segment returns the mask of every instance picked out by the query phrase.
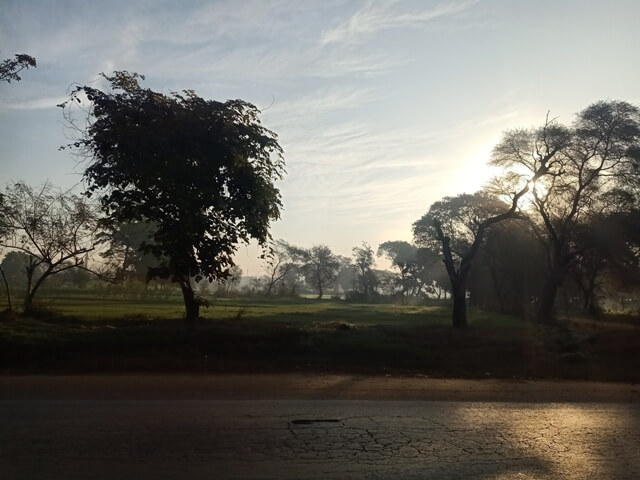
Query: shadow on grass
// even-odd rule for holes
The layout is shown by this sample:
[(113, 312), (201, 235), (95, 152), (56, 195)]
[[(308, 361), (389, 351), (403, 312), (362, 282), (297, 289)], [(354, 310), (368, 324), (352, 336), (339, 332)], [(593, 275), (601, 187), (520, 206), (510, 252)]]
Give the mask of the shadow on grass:
[(472, 311), (470, 327), (461, 331), (449, 327), (449, 312), (446, 308), (387, 305), (356, 305), (334, 302), (304, 300), (300, 302), (221, 302), (201, 320), (197, 334), (188, 333), (180, 318), (156, 318), (140, 314), (108, 318), (63, 315), (46, 318), (27, 318), (16, 316), (0, 320), (0, 369), (5, 372), (59, 372), (69, 373), (157, 371), (178, 372), (290, 372), (294, 371), (379, 374), (383, 373), (422, 374), (432, 376), (519, 378), (562, 378), (639, 381), (640, 374), (634, 366), (640, 364), (640, 329), (599, 329), (595, 326), (544, 327), (519, 321), (511, 317)]

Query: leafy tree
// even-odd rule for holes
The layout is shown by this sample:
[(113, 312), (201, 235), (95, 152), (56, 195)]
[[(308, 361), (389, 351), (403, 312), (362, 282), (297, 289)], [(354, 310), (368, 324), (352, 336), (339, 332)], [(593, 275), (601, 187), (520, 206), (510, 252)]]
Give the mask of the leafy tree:
[(355, 270), (356, 268), (356, 289), (362, 296), (365, 301), (370, 299), (370, 297), (374, 294), (377, 281), (376, 276), (373, 270), (375, 263), (373, 250), (370, 245), (363, 241), (362, 246), (358, 247), (357, 246), (352, 248)]
[(6, 187), (1, 217), (5, 232), (0, 242), (0, 246), (26, 254), (28, 258), (28, 263), (25, 268), (26, 274), (26, 290), (23, 309), (27, 312), (32, 310), (35, 296), (45, 280), (51, 276), (73, 268), (85, 268), (86, 255), (98, 246), (97, 227), (98, 216), (93, 206), (84, 197), (55, 190), (49, 183), (38, 189), (34, 189), (23, 183), (17, 183)]
[(378, 280), (377, 288), (379, 293), (382, 295), (396, 297), (400, 292), (400, 288), (401, 282), (398, 275), (394, 272), (386, 270), (377, 270), (375, 273)]
[(415, 275), (417, 268), (417, 256), (418, 248), (415, 246), (405, 241), (388, 241), (379, 245), (377, 255), (386, 257), (391, 261), (393, 266), (397, 268), (399, 272), (399, 279), (400, 295), (403, 303), (405, 297), (411, 290), (416, 288), (417, 284)]
[(453, 301), (452, 321), (454, 327), (463, 327), (467, 325), (466, 307), (468, 280), (473, 260), (485, 239), (486, 233), (494, 224), (517, 216), (517, 203), (522, 194), (515, 196), (511, 207), (484, 193), (464, 194), (454, 197), (446, 197), (442, 200), (434, 203), (426, 214), (412, 225), (416, 244), (435, 250), (440, 249), (450, 282)]
[(342, 260), (334, 284), (334, 288), (338, 288), (345, 292), (345, 297), (353, 300), (357, 299), (362, 300), (361, 295), (354, 289), (358, 288), (358, 274), (357, 267), (350, 261), (352, 260), (347, 258)]
[(640, 247), (640, 233), (637, 229), (640, 212), (637, 199), (630, 192), (614, 190), (597, 197), (596, 202), (601, 206), (593, 205), (595, 211), (583, 222), (576, 226), (572, 239), (572, 245), (575, 250), (575, 257), (569, 267), (568, 275), (572, 278), (582, 294), (584, 312), (597, 316), (601, 311), (598, 298), (602, 295), (605, 282), (620, 283), (629, 286), (640, 284), (640, 258), (638, 254)]
[(104, 91), (88, 86), (79, 86), (62, 106), (69, 122), (74, 122), (73, 107), (90, 101), (91, 123), (70, 147), (90, 158), (84, 176), (91, 194), (99, 194), (103, 210), (109, 222), (150, 222), (156, 226), (151, 241), (144, 244), (142, 251), (157, 257), (159, 266), (150, 270), (150, 275), (170, 279), (180, 285), (183, 295), (188, 326), (194, 327), (200, 308), (190, 279), (214, 281), (226, 279), (233, 264), (233, 255), (240, 243), (254, 239), (263, 247), (268, 240), (270, 222), (279, 218), (281, 203), (279, 191), (274, 184), (285, 173), (282, 151), (275, 134), (261, 125), (258, 108), (242, 100), (215, 101), (202, 99), (192, 89), (166, 95), (140, 86), (141, 75), (120, 71), (104, 77), (112, 89)]
[(100, 255), (107, 260), (107, 276), (117, 282), (127, 283), (130, 279), (145, 280), (149, 269), (157, 267), (158, 263), (156, 257), (143, 251), (145, 244), (151, 241), (154, 230), (153, 226), (145, 222), (121, 222), (107, 226), (102, 234), (103, 240), (108, 244), (108, 248)]
[(26, 282), (26, 270), (30, 262), (28, 254), (21, 251), (8, 251), (0, 264), (8, 282), (13, 285), (22, 284)]
[(543, 280), (546, 258), (543, 246), (536, 236), (529, 222), (517, 220), (507, 220), (496, 225), (488, 231), (484, 244), (479, 250), (469, 281), (470, 303), (490, 310), (519, 315), (524, 318), (530, 317), (533, 298), (537, 297)]
[(5, 59), (0, 64), (0, 82), (5, 82), (10, 83), (13, 81), (21, 81), (20, 72), (31, 67), (36, 67), (36, 59), (30, 55), (24, 54), (16, 54), (13, 59)]
[(8, 251), (0, 264), (0, 273), (2, 277), (6, 292), (9, 312), (13, 310), (13, 306), (11, 290), (11, 286), (20, 285), (24, 285), (26, 282), (26, 270), (29, 263), (29, 255), (23, 252), (17, 251)]
[(242, 279), (243, 273), (242, 269), (237, 265), (235, 265), (230, 268), (227, 276), (223, 279), (218, 280), (218, 288), (215, 292), (220, 296), (228, 296), (232, 290), (236, 288), (240, 283)]
[(428, 248), (419, 248), (405, 241), (388, 241), (381, 244), (378, 249), (377, 255), (387, 257), (398, 270), (399, 276), (397, 279), (399, 283), (399, 292), (402, 302), (404, 302), (404, 297), (408, 295), (414, 296), (423, 295), (433, 289), (434, 275), (434, 265), (437, 261), (437, 257), (434, 251)]
[(515, 130), (506, 132), (503, 141), (494, 148), (493, 161), (496, 165), (504, 164), (505, 151), (520, 150), (523, 144), (531, 143), (536, 147), (525, 157), (513, 156), (514, 169), (492, 188), (509, 200), (501, 202), (486, 193), (464, 194), (454, 197), (446, 197), (442, 200), (433, 204), (427, 213), (413, 225), (414, 236), (417, 244), (441, 251), (451, 286), (453, 305), (452, 319), (454, 328), (467, 326), (466, 304), (467, 284), (472, 263), (490, 228), (498, 223), (508, 219), (521, 217), (519, 210), (521, 200), (539, 180), (553, 169), (556, 153), (566, 146), (571, 139), (567, 129), (553, 121), (547, 120), (542, 127), (534, 131)]
[[(577, 244), (574, 240), (576, 231), (593, 216), (597, 198), (613, 188), (637, 186), (640, 182), (640, 114), (637, 108), (628, 103), (619, 101), (602, 101), (591, 105), (578, 114), (571, 127), (565, 127), (555, 122), (547, 122), (543, 128), (508, 132), (500, 144), (495, 148), (492, 163), (510, 171), (508, 180), (514, 183), (526, 183), (532, 186), (532, 208), (539, 235), (546, 242), (549, 270), (537, 314), (538, 321), (551, 322), (556, 295), (578, 254)], [(544, 134), (550, 125), (559, 134), (550, 138)], [(533, 183), (530, 179), (531, 173), (542, 172)], [(541, 172), (540, 167), (543, 160), (547, 163)]]
[(309, 249), (303, 251), (303, 270), (306, 282), (312, 286), (318, 293), (318, 299), (321, 299), (326, 289), (333, 285), (339, 271), (341, 263), (338, 257), (332, 252), (328, 246), (322, 245), (317, 245)]
[(265, 292), (267, 296), (271, 296), (278, 286), (296, 274), (300, 268), (300, 264), (303, 254), (303, 250), (290, 244), (284, 240), (278, 239), (273, 244), (268, 255), (267, 267), (269, 272), (266, 282)]

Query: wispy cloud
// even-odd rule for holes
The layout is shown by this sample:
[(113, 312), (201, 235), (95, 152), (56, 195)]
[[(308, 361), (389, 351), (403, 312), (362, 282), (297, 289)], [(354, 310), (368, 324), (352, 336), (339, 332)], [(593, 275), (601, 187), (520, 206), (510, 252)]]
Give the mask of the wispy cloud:
[(279, 129), (288, 126), (302, 126), (304, 120), (308, 127), (312, 123), (317, 123), (319, 118), (326, 114), (333, 114), (343, 111), (357, 108), (375, 102), (381, 95), (371, 88), (360, 88), (348, 86), (346, 87), (339, 87), (323, 88), (313, 92), (282, 101), (276, 99), (265, 113), (265, 120)]
[(321, 44), (326, 45), (334, 43), (342, 43), (358, 41), (361, 37), (385, 30), (401, 28), (414, 28), (421, 27), (436, 19), (451, 16), (462, 12), (477, 4), (479, 0), (467, 0), (444, 3), (433, 8), (407, 12), (403, 12), (396, 8), (397, 1), (383, 4), (375, 3), (370, 3), (356, 12), (346, 21), (325, 31), (321, 38)]

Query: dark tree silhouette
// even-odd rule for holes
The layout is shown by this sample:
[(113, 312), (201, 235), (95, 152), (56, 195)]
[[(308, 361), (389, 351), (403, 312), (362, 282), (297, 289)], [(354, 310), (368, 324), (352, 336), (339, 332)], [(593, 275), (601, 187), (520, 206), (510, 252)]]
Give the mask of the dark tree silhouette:
[(362, 296), (363, 300), (368, 301), (374, 293), (377, 282), (376, 276), (373, 270), (373, 266), (375, 265), (374, 254), (370, 245), (365, 242), (364, 241), (360, 247), (353, 247), (352, 251), (356, 273), (355, 285), (357, 290)]
[(434, 203), (423, 217), (414, 223), (413, 230), (416, 243), (432, 249), (440, 249), (450, 282), (453, 301), (452, 321), (454, 327), (465, 327), (467, 323), (466, 303), (467, 283), (473, 260), (484, 239), (489, 228), (500, 221), (517, 216), (517, 198), (510, 207), (494, 198), (482, 193), (464, 194), (454, 197), (446, 197), (442, 200)]
[[(547, 245), (549, 273), (541, 297), (537, 317), (540, 322), (552, 321), (556, 295), (579, 252), (574, 241), (576, 230), (593, 215), (597, 198), (613, 188), (624, 186), (628, 188), (637, 187), (640, 183), (640, 111), (624, 101), (596, 102), (578, 114), (571, 128), (564, 127), (554, 122), (548, 122), (540, 129), (509, 131), (494, 152), (493, 163), (510, 170), (508, 181), (522, 184), (528, 181), (534, 172), (542, 172), (535, 183), (528, 183), (532, 188), (533, 200), (532, 204), (539, 233)], [(557, 134), (550, 136), (544, 134), (552, 125)], [(546, 166), (541, 170), (542, 160), (546, 160)]]
[(575, 227), (571, 241), (575, 254), (568, 273), (582, 293), (583, 309), (586, 313), (596, 316), (602, 312), (599, 300), (605, 280), (622, 283), (628, 286), (638, 285), (640, 281), (640, 259), (638, 255), (640, 248), (640, 238), (637, 226), (640, 215), (640, 205), (637, 198), (629, 192), (613, 190), (603, 194), (596, 199), (589, 216)]
[(24, 54), (16, 54), (13, 59), (6, 59), (0, 63), (0, 82), (5, 82), (10, 83), (13, 81), (21, 81), (20, 72), (31, 67), (36, 67), (36, 59), (30, 55)]
[(226, 279), (233, 264), (233, 255), (240, 243), (254, 239), (263, 246), (268, 242), (270, 221), (279, 218), (281, 205), (280, 192), (273, 183), (284, 175), (284, 159), (275, 134), (260, 124), (259, 111), (255, 106), (242, 100), (215, 101), (203, 99), (190, 90), (167, 95), (140, 86), (141, 75), (120, 70), (109, 76), (102, 75), (111, 87), (109, 92), (86, 86), (77, 87), (63, 106), (69, 124), (76, 125), (73, 108), (90, 104), (88, 127), (81, 129), (81, 136), (69, 146), (90, 159), (84, 177), (92, 194), (100, 194), (101, 206), (109, 222), (152, 222), (156, 227), (152, 240), (143, 246), (143, 252), (154, 254), (160, 265), (149, 272), (150, 276), (168, 278), (180, 285), (184, 299), (187, 324), (194, 329), (200, 306), (190, 279), (216, 281)]
[(418, 267), (418, 248), (415, 246), (405, 241), (386, 241), (379, 245), (377, 252), (377, 256), (383, 256), (390, 260), (393, 266), (397, 268), (400, 276), (398, 280), (399, 282), (401, 303), (404, 303), (404, 298), (410, 291), (418, 286), (417, 278), (416, 278)]
[(434, 203), (426, 214), (413, 225), (414, 236), (417, 244), (440, 249), (445, 267), (451, 284), (453, 303), (453, 327), (463, 327), (467, 326), (466, 300), (467, 284), (473, 260), (482, 244), (489, 229), (494, 225), (507, 219), (520, 217), (519, 207), (522, 197), (526, 195), (534, 185), (554, 167), (556, 154), (569, 143), (570, 135), (565, 128), (553, 121), (547, 120), (542, 127), (534, 131), (515, 130), (506, 132), (503, 140), (494, 150), (493, 163), (503, 164), (504, 151), (521, 150), (523, 144), (534, 143), (535, 149), (528, 152), (528, 156), (514, 156), (514, 163), (521, 163), (520, 167), (527, 166), (523, 174), (512, 172), (493, 188), (508, 199), (507, 204), (482, 193), (472, 195), (464, 194), (457, 197), (446, 197), (441, 201)]
[(269, 253), (267, 256), (267, 262), (268, 274), (265, 289), (265, 294), (270, 297), (278, 285), (284, 282), (299, 271), (302, 254), (303, 250), (290, 244), (282, 239), (278, 239), (271, 245)]
[(304, 278), (318, 293), (318, 299), (321, 299), (326, 289), (333, 284), (337, 276), (340, 266), (340, 259), (332, 252), (328, 246), (322, 245), (316, 245), (311, 248), (302, 252)]

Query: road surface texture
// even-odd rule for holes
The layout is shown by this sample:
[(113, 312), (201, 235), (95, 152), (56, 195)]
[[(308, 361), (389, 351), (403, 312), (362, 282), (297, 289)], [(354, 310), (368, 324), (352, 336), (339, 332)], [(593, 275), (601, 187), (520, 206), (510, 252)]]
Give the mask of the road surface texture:
[(261, 375), (245, 376), (16, 377), (0, 377), (0, 479), (189, 479), (193, 478), (232, 479), (635, 479), (640, 478), (640, 394), (638, 385), (557, 382), (514, 382), (332, 376)]

